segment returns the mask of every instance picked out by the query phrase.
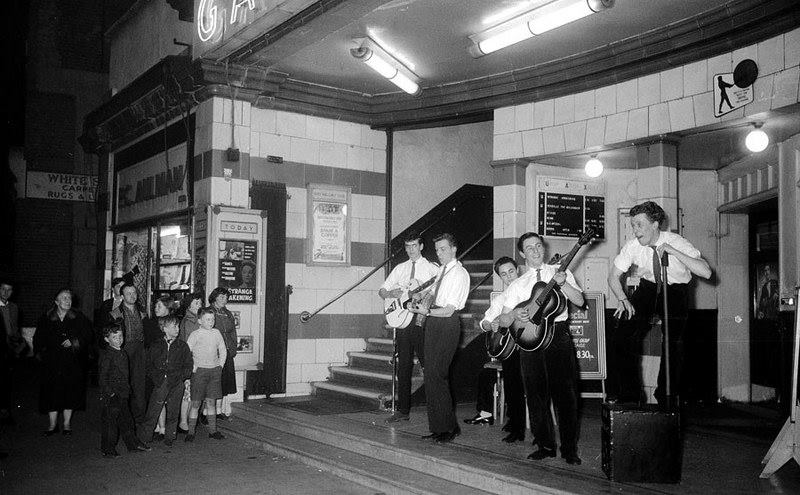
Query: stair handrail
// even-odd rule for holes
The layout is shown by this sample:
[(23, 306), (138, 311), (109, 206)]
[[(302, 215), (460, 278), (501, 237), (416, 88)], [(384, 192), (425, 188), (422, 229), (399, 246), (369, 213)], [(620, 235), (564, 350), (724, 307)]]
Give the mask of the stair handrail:
[(491, 271), (488, 273), (479, 281), (472, 287), (468, 293), (468, 297), (470, 295), (481, 286), (482, 286), (484, 282), (488, 280), (493, 274), (493, 271), (489, 270)]
[[(390, 261), (400, 253), (396, 251), (386, 258), (381, 264), (377, 266), (355, 283), (343, 291), (338, 295), (322, 306), (312, 312), (304, 311), (299, 315), (299, 319), (302, 323), (306, 323), (313, 317), (326, 308), (357, 287), (376, 272), (383, 267)], [(493, 229), (490, 229), (485, 233), (459, 256), (457, 258), (459, 261), (493, 233)]]

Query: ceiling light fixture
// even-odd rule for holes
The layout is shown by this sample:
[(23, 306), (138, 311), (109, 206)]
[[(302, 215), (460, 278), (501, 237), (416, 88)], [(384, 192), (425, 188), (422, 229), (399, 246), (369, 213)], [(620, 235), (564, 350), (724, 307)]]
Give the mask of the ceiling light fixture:
[(594, 178), (598, 177), (603, 173), (604, 169), (603, 163), (597, 158), (597, 155), (591, 155), (590, 159), (586, 162), (585, 167), (585, 172), (588, 177)]
[(480, 33), (470, 36), (473, 43), (469, 50), (473, 57), (480, 57), (511, 45), (603, 10), (613, 7), (615, 0), (555, 0), (500, 24)]
[(769, 144), (769, 137), (761, 128), (764, 123), (754, 123), (754, 129), (748, 133), (745, 140), (745, 144), (748, 150), (752, 152), (760, 152), (766, 149)]
[(393, 57), (372, 39), (368, 37), (354, 41), (359, 42), (359, 46), (350, 50), (351, 55), (355, 58), (360, 60), (372, 69), (407, 93), (412, 95), (416, 95), (420, 93), (419, 78), (397, 59)]

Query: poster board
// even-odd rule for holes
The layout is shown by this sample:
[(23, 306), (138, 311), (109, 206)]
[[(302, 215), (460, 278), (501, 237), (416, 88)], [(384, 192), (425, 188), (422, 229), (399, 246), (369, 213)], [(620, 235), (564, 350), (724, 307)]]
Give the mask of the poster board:
[(536, 183), (537, 196), (537, 219), (538, 233), (546, 237), (577, 238), (588, 228), (595, 228), (597, 239), (605, 239), (605, 211), (604, 184), (601, 182), (539, 176)]
[(603, 380), (607, 377), (606, 358), (605, 323), (605, 305), (603, 293), (584, 293), (585, 303), (583, 308), (575, 307), (572, 303), (568, 303), (570, 332), (575, 346), (577, 361), (581, 379)]
[(218, 241), (218, 279), (217, 286), (228, 288), (229, 292), (228, 302), (233, 303), (256, 304), (257, 269), (258, 255), (258, 241), (244, 240), (223, 238)]
[(350, 266), (350, 227), (351, 191), (350, 187), (315, 184), (308, 184), (307, 189), (307, 225), (308, 231), (306, 247), (306, 261), (307, 265), (328, 266)]

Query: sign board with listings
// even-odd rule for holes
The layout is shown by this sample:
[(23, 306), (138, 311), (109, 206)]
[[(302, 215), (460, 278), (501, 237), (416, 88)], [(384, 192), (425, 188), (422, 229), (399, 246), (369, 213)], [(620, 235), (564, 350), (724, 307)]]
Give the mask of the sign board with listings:
[(536, 186), (538, 202), (538, 233), (546, 237), (577, 238), (590, 227), (595, 229), (597, 239), (605, 239), (605, 212), (604, 183), (596, 181), (585, 181), (563, 178), (539, 176), (536, 182)]
[(98, 180), (97, 176), (70, 174), (55, 172), (28, 171), (26, 183), (26, 197), (84, 202), (95, 202)]

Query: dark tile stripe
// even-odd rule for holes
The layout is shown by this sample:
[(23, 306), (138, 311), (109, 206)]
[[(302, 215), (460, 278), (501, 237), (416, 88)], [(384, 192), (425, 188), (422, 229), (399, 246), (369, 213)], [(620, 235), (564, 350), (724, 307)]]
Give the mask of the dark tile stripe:
[(384, 317), (380, 314), (363, 314), (343, 315), (318, 314), (305, 323), (300, 322), (298, 314), (290, 314), (288, 322), (288, 339), (356, 338), (384, 337), (386, 332), (383, 327)]
[[(372, 267), (376, 266), (384, 261), (385, 245), (383, 244), (356, 242), (351, 242), (351, 265), (357, 266)], [(286, 263), (305, 263), (305, 239), (288, 237), (286, 239)]]
[(350, 186), (352, 194), (361, 194), (381, 196), (386, 196), (386, 177), (384, 173), (355, 170), (293, 162), (274, 163), (268, 162), (266, 158), (249, 156), (250, 179), (283, 183), (290, 187), (297, 187), (304, 188), (310, 183), (318, 183), (345, 186)]

